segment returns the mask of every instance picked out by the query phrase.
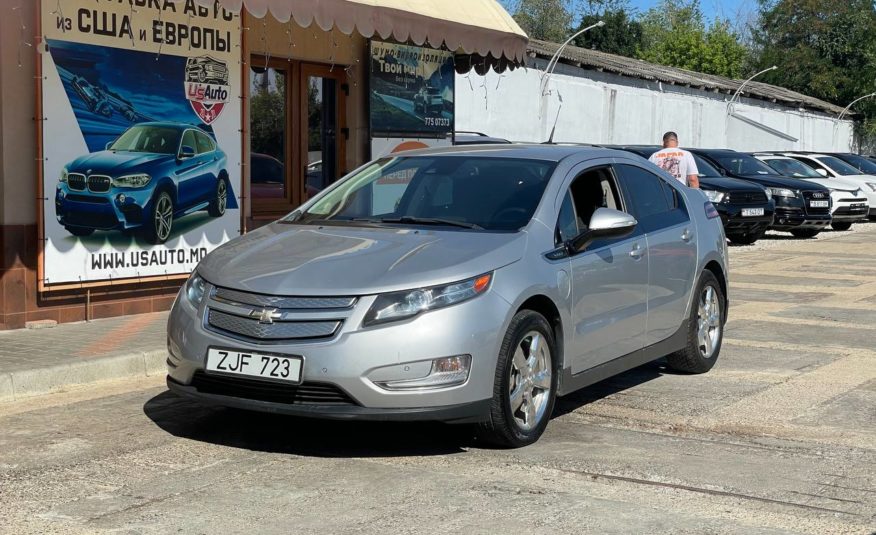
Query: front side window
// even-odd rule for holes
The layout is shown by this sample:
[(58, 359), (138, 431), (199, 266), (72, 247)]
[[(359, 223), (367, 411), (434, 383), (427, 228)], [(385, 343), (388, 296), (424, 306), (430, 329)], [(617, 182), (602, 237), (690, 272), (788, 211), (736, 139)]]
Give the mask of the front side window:
[(528, 224), (538, 205), (555, 167), (555, 162), (511, 158), (456, 156), (446, 155), (384, 158), (376, 161), (334, 187), (303, 213), (295, 212), (283, 221), (299, 223), (318, 223), (333, 222), (347, 224), (429, 225), (455, 226), (487, 231), (515, 231)]
[(818, 158), (821, 162), (829, 167), (837, 174), (843, 176), (849, 176), (861, 174), (859, 170), (836, 157), (830, 156), (827, 156)]
[(863, 174), (867, 174), (876, 175), (876, 163), (859, 155), (853, 154), (845, 154), (841, 159), (858, 169)]
[(669, 227), (688, 220), (688, 215), (681, 195), (658, 176), (642, 168), (630, 165), (621, 164), (616, 167), (620, 179), (623, 183), (630, 201), (631, 213), (638, 221), (640, 227), (645, 233)]
[(197, 152), (197, 143), (194, 130), (189, 130), (184, 133), (180, 150), (182, 153), (182, 147), (188, 147), (193, 151)]

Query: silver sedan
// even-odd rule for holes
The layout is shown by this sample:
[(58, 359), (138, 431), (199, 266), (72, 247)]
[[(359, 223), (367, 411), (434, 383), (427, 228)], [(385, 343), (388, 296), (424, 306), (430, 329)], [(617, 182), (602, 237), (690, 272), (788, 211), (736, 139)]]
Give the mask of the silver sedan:
[(373, 161), (343, 178), (285, 218), (219, 247), (203, 260), (179, 293), (168, 322), (168, 386), (172, 391), (211, 404), (321, 418), (391, 420), (434, 420), (475, 423), (486, 440), (514, 448), (535, 442), (546, 428), (557, 397), (663, 356), (672, 369), (692, 373), (708, 372), (719, 355), (727, 312), (727, 252), (720, 217), (702, 192), (683, 186), (645, 160), (627, 152), (576, 146), (493, 145), (417, 151)]

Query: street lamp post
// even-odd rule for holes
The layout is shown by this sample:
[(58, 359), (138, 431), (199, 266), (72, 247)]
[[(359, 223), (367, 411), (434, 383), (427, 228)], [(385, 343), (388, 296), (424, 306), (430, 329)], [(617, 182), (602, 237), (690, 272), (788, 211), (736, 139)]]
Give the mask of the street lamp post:
[(745, 86), (755, 78), (767, 72), (773, 71), (778, 69), (778, 67), (774, 65), (755, 74), (750, 77), (743, 82), (736, 91), (733, 96), (729, 102), (728, 107), (728, 112), (732, 114), (736, 100), (738, 99), (741, 93)]
[(867, 98), (876, 96), (876, 92), (862, 96), (854, 100), (845, 108), (842, 111), (838, 116), (837, 120), (840, 122), (843, 118), (856, 103)]
[(577, 37), (594, 28), (604, 26), (605, 22), (601, 20), (600, 21), (577, 32), (567, 39), (558, 49), (553, 55), (547, 65), (541, 79), (541, 92), (543, 96), (550, 78), (559, 60), (559, 58), (563, 50)]

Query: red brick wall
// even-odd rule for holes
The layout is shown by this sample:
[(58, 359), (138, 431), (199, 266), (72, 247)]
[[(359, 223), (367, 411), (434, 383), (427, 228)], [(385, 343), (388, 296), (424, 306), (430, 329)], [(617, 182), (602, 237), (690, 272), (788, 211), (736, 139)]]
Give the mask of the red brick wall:
[[(86, 289), (79, 289), (38, 293), (37, 273), (38, 238), (36, 225), (0, 225), (0, 248), (3, 254), (0, 270), (0, 330), (24, 327), (27, 321), (52, 319), (60, 323), (86, 320)], [(175, 280), (136, 284), (119, 284), (91, 289), (90, 314), (91, 319), (168, 310), (182, 282)]]

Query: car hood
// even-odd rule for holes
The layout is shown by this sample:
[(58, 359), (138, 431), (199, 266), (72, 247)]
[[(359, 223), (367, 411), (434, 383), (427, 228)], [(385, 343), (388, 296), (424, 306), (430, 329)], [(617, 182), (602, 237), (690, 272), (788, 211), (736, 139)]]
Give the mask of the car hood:
[(745, 180), (749, 180), (768, 187), (772, 187), (804, 190), (823, 189), (819, 186), (805, 180), (773, 175), (746, 175), (738, 177)]
[(88, 174), (104, 174), (117, 177), (120, 173), (131, 172), (142, 172), (145, 165), (161, 161), (169, 161), (175, 158), (173, 154), (146, 153), (105, 150), (81, 156), (66, 165), (68, 172)]
[(853, 192), (858, 190), (859, 186), (852, 183), (843, 181), (842, 179), (824, 178), (806, 178), (805, 181), (815, 183), (828, 188), (832, 190)]
[(258, 293), (301, 296), (316, 295), (363, 295), (428, 286), (461, 280), (502, 267), (521, 259), (526, 243), (526, 233), (493, 233), (428, 229), (321, 226), (274, 223), (226, 244), (208, 255), (198, 266), (198, 272), (209, 282), (218, 286)]
[(726, 177), (700, 177), (700, 184), (704, 186), (708, 189), (713, 189), (723, 191), (763, 191), (763, 187), (759, 185), (745, 180)]

